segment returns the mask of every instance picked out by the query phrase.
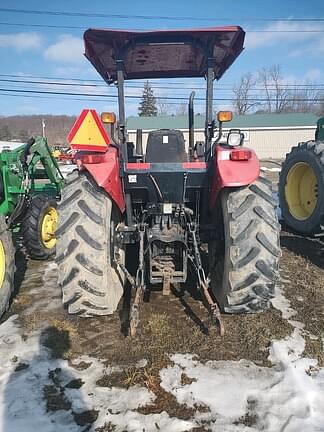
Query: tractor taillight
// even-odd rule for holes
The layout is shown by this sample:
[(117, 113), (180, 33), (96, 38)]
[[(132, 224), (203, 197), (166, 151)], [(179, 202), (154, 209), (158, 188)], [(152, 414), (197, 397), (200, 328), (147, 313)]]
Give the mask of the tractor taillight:
[(250, 150), (238, 149), (236, 150), (232, 150), (230, 154), (230, 159), (234, 161), (246, 161), (252, 158), (252, 153)]

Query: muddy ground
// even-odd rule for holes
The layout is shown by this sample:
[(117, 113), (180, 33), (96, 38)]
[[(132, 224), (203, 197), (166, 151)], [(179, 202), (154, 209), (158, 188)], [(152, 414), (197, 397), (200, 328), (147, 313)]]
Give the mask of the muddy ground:
[[(164, 297), (161, 292), (152, 292), (149, 300), (141, 304), (139, 333), (135, 340), (127, 336), (127, 320), (128, 308), (121, 304), (118, 312), (112, 316), (86, 319), (68, 315), (61, 305), (61, 295), (57, 282), (57, 270), (54, 262), (47, 263), (28, 260), (21, 250), (17, 254), (17, 267), (16, 294), (8, 314), (3, 317), (2, 322), (11, 314), (18, 314), (26, 331), (41, 328), (48, 323), (48, 335), (46, 343), (53, 351), (53, 355), (71, 359), (86, 354), (104, 359), (111, 364), (131, 365), (144, 358), (154, 362), (164, 361), (165, 353), (191, 353), (199, 355), (200, 359), (225, 360), (237, 360), (244, 358), (261, 365), (267, 365), (268, 346), (273, 339), (279, 339), (291, 333), (292, 328), (276, 309), (272, 308), (268, 311), (255, 315), (222, 316), (226, 333), (222, 339), (210, 322), (208, 314), (199, 297), (192, 292), (185, 291), (183, 295), (172, 294)], [(324, 335), (324, 244), (319, 240), (307, 239), (283, 230), (281, 237), (283, 255), (281, 261), (281, 285), (292, 306), (297, 312), (296, 318), (304, 323), (309, 338), (308, 355), (316, 356), (323, 365), (324, 359), (320, 340)]]
[[(138, 337), (131, 339), (127, 334), (127, 304), (121, 305), (115, 316), (84, 319), (68, 315), (61, 305), (61, 294), (57, 282), (57, 268), (54, 262), (38, 262), (27, 259), (22, 249), (17, 254), (16, 292), (9, 311), (0, 321), (6, 320), (11, 314), (18, 314), (21, 326), (25, 329), (26, 338), (31, 330), (44, 329), (42, 343), (50, 349), (53, 357), (68, 359), (70, 363), (83, 354), (103, 360), (109, 365), (123, 366), (122, 371), (103, 377), (96, 384), (100, 386), (128, 387), (134, 384), (144, 385), (158, 396), (153, 405), (142, 408), (144, 414), (165, 411), (171, 416), (186, 419), (192, 415), (190, 409), (177, 403), (174, 397), (163, 391), (159, 385), (159, 370), (169, 362), (168, 353), (190, 353), (198, 355), (201, 360), (251, 360), (257, 365), (268, 366), (269, 346), (274, 339), (281, 339), (292, 333), (292, 326), (281, 316), (281, 312), (273, 308), (262, 314), (237, 316), (223, 315), (225, 335), (222, 339), (211, 324), (207, 312), (199, 298), (190, 289), (182, 295), (171, 294), (168, 298), (158, 292), (152, 292), (149, 301), (143, 303), (140, 312), (141, 319)], [(281, 235), (282, 254), (279, 285), (297, 313), (294, 318), (304, 324), (304, 336), (306, 341), (305, 356), (317, 359), (320, 365), (324, 366), (323, 342), (324, 338), (324, 243), (318, 239), (304, 238), (290, 232), (284, 228)], [(64, 401), (54, 398), (49, 388), (44, 394), (49, 410), (58, 408)], [(148, 361), (146, 367), (139, 372), (133, 366), (144, 358)], [(75, 420), (87, 423), (95, 422), (95, 413), (87, 412), (86, 420)], [(253, 419), (247, 418), (241, 420), (246, 425), (253, 424)], [(108, 425), (102, 432), (111, 430)]]

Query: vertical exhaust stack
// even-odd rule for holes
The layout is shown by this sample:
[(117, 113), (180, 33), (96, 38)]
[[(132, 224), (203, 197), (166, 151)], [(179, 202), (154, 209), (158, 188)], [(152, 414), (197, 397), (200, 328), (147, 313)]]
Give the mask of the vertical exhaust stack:
[(195, 95), (195, 91), (192, 91), (189, 98), (188, 110), (189, 124), (189, 160), (192, 160), (194, 152), (194, 111), (193, 104)]
[(142, 129), (137, 129), (136, 132), (136, 154), (139, 155), (143, 155), (143, 151), (142, 138), (143, 134), (142, 133)]

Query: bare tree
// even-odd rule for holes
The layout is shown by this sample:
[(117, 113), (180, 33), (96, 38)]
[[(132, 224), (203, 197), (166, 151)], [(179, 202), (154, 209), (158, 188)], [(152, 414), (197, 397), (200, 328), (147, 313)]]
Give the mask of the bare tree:
[(186, 115), (188, 110), (187, 103), (185, 102), (180, 103), (176, 105), (173, 105), (167, 102), (167, 100), (163, 99), (159, 99), (157, 102), (158, 114), (163, 116), (168, 115), (180, 115), (178, 116)]
[(234, 96), (233, 103), (235, 111), (239, 114), (245, 114), (252, 111), (259, 113), (282, 113), (295, 112), (306, 113), (311, 112), (320, 115), (324, 112), (324, 103), (319, 103), (324, 96), (323, 91), (318, 89), (318, 85), (309, 81), (303, 83), (293, 84), (287, 82), (284, 78), (279, 65), (274, 65), (268, 68), (262, 68), (257, 75), (257, 79), (254, 78), (253, 74), (249, 73), (242, 76), (239, 83), (233, 89)]
[(275, 113), (287, 112), (291, 109), (290, 105), (291, 101), (290, 100), (291, 96), (288, 89), (286, 84), (284, 82), (282, 73), (280, 65), (274, 65), (268, 68), (264, 68), (259, 71), (258, 78), (258, 82), (262, 87), (262, 98), (265, 99), (264, 110), (265, 111), (270, 113), (274, 112)]
[(233, 101), (234, 109), (236, 113), (241, 115), (246, 114), (258, 105), (258, 102), (251, 100), (251, 92), (256, 83), (256, 79), (253, 77), (252, 73), (247, 73), (241, 77), (240, 81), (233, 89), (234, 96), (235, 96)]
[(175, 113), (176, 115), (183, 116), (187, 114), (188, 110), (188, 104), (185, 102), (181, 102), (176, 108)]
[(311, 83), (307, 81), (304, 88), (296, 87), (292, 89), (291, 96), (292, 101), (291, 104), (291, 111), (304, 113), (311, 112), (317, 113), (319, 107), (317, 101), (317, 100), (321, 99), (321, 91), (317, 90), (316, 85)]
[(324, 116), (324, 92), (320, 92), (319, 97), (322, 101), (323, 100), (317, 107), (316, 112), (316, 114), (320, 116)]
[(158, 99), (157, 103), (158, 115), (164, 116), (172, 114), (173, 108), (166, 100), (162, 99)]

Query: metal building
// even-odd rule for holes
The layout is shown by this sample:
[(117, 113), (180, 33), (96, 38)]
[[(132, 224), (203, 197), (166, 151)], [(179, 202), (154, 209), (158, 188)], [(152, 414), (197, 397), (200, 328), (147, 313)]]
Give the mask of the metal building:
[[(317, 116), (313, 114), (293, 113), (286, 114), (256, 114), (235, 116), (231, 122), (224, 124), (224, 136), (232, 128), (239, 128), (245, 135), (244, 144), (254, 149), (259, 158), (268, 158), (279, 159), (283, 158), (290, 148), (299, 142), (314, 139), (315, 135)], [(147, 136), (149, 131), (162, 128), (179, 129), (183, 132), (186, 142), (188, 146), (188, 116), (162, 116), (158, 117), (129, 117), (127, 121), (128, 132), (130, 141), (136, 142), (136, 129), (143, 129), (143, 145), (145, 151)], [(204, 116), (195, 115), (195, 141), (204, 141), (204, 126), (205, 120)]]

